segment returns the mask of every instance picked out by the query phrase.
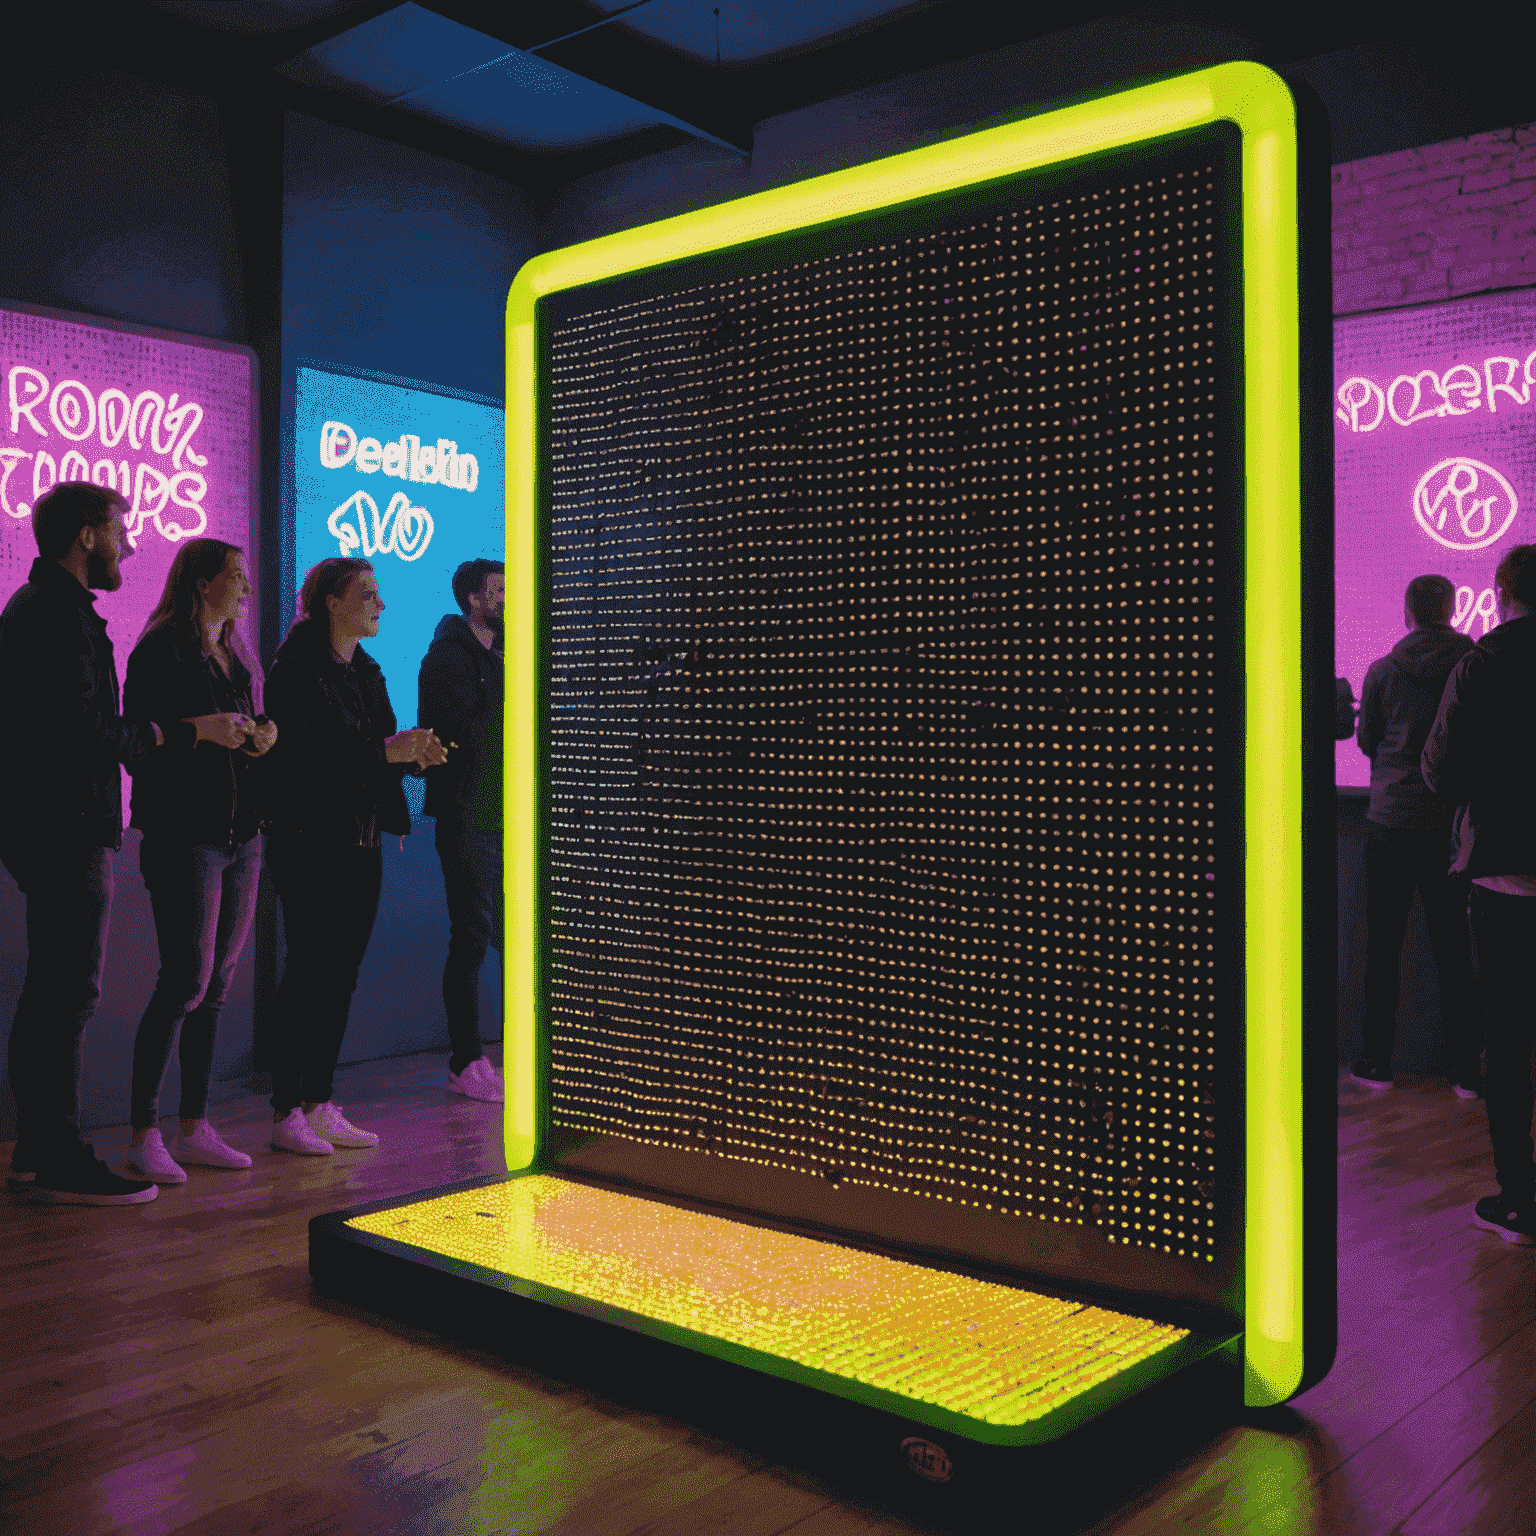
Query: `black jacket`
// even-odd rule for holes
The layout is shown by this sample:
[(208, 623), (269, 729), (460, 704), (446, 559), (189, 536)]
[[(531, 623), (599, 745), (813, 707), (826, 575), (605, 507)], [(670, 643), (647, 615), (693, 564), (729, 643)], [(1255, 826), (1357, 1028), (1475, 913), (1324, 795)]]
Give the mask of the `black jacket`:
[(269, 830), (276, 836), (299, 836), (316, 843), (376, 846), (379, 832), (409, 833), (410, 821), (401, 782), (405, 766), (386, 763), (384, 743), (397, 729), (381, 669), (359, 645), (350, 664), (341, 663), (331, 649), (327, 630), (307, 622), (296, 625), (278, 651), (266, 681), (265, 709), (278, 728), (278, 740), (262, 762)]
[[(129, 766), (133, 777), (131, 825), (153, 835), (190, 843), (243, 844), (259, 831), (258, 793), (260, 769), (248, 754), (206, 742), (198, 744), (193, 731), (190, 741), (182, 732), (169, 738), (165, 747)], [(236, 655), (229, 679), (202, 649), (200, 637), (193, 631), (163, 625), (145, 635), (130, 655), (124, 689), (125, 711), (160, 721), (179, 721), (212, 713), (235, 712), (256, 715), (251, 674)]]
[(426, 777), (425, 813), (475, 830), (500, 831), (502, 823), (503, 745), (503, 659), (479, 643), (464, 617), (452, 613), (441, 620), (419, 672), (419, 724), (431, 727), (445, 744), (452, 743), (447, 764), (429, 771)]
[(1427, 785), (1454, 809), (1452, 872), (1471, 876), (1536, 875), (1536, 799), (1531, 792), (1536, 769), (1536, 615), (1506, 621), (1481, 639), (1452, 672), (1422, 755), (1422, 774)]
[(0, 791), (4, 797), (8, 836), (36, 833), (41, 840), (76, 847), (122, 847), (121, 764), (133, 765), (157, 749), (155, 729), (148, 716), (123, 720), (113, 648), (91, 594), (57, 562), (38, 558), (0, 616), (0, 717), (26, 733), (27, 751), (0, 754)]
[(1446, 827), (1449, 809), (1425, 786), (1420, 773), (1420, 758), (1446, 682), (1457, 663), (1474, 648), (1471, 640), (1445, 624), (1415, 628), (1370, 667), (1364, 680), (1356, 734), (1359, 747), (1371, 760), (1371, 789), (1367, 818), (1383, 826), (1432, 830)]

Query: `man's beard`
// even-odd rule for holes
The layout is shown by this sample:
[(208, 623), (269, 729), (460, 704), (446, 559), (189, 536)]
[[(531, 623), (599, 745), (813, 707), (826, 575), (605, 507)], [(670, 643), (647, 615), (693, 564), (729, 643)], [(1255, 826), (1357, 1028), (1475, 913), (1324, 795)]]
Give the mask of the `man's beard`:
[(87, 587), (93, 590), (114, 591), (121, 587), (121, 573), (114, 563), (95, 550), (87, 552)]
[(503, 613), (499, 611), (494, 613), (487, 613), (484, 617), (484, 623), (491, 633), (495, 641), (499, 642), (503, 639), (504, 625)]

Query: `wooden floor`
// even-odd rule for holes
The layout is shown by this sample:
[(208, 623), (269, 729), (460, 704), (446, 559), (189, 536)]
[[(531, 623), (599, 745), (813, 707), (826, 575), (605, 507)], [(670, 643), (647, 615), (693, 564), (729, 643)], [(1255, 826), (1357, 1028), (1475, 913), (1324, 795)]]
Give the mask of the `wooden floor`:
[[(1468, 1224), (1471, 1201), (1491, 1191), (1482, 1105), (1455, 1100), (1442, 1080), (1405, 1078), (1390, 1096), (1341, 1086), (1341, 1349), (1332, 1375), (1288, 1410), (1247, 1419), (1220, 1404), (1021, 1464), (984, 1507), (964, 1505), (906, 1475), (884, 1479), (788, 1422), (771, 1443), (739, 1438), (728, 1416), (668, 1400), (661, 1384), (618, 1366), (568, 1372), (511, 1344), (501, 1353), (445, 1341), (312, 1296), (306, 1272), (306, 1219), (322, 1212), (498, 1170), (499, 1113), (446, 1093), (442, 1058), (417, 1057), (344, 1069), (336, 1096), (358, 1121), (382, 1133), (379, 1149), (308, 1160), (266, 1152), (267, 1106), (254, 1096), (220, 1108), (220, 1127), (257, 1159), (247, 1173), (199, 1171), (146, 1207), (106, 1211), (37, 1207), (13, 1198), (3, 1216), (0, 1300), (0, 1529), (31, 1533), (271, 1533), (570, 1533), (574, 1536), (772, 1536), (845, 1536), (929, 1530), (1286, 1536), (1328, 1532), (1416, 1536), (1529, 1536), (1536, 1527), (1536, 1249), (1512, 1248)], [(98, 1151), (119, 1161), (127, 1129), (98, 1134)]]

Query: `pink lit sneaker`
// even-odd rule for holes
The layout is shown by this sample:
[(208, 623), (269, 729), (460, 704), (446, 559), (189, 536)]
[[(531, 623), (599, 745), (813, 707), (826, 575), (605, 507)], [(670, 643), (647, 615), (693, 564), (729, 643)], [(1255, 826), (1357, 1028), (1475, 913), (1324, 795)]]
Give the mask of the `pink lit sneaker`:
[(242, 1169), (252, 1167), (252, 1158), (228, 1145), (206, 1119), (202, 1120), (190, 1137), (178, 1132), (173, 1144), (175, 1158), (181, 1163), (223, 1169)]
[(357, 1127), (348, 1121), (334, 1102), (329, 1101), (317, 1105), (307, 1112), (306, 1118), (313, 1132), (339, 1148), (368, 1148), (378, 1144), (379, 1139), (376, 1134)]
[(160, 1129), (149, 1129), (146, 1139), (140, 1146), (128, 1146), (125, 1160), (130, 1173), (138, 1179), (152, 1182), (158, 1185), (185, 1182), (188, 1176), (166, 1149)]
[(449, 1075), (449, 1089), (470, 1098), (487, 1102), (504, 1102), (504, 1089), (501, 1075), (488, 1058), (482, 1056), (466, 1066), (462, 1073)]
[(273, 1122), (271, 1133), (271, 1145), (274, 1150), (282, 1150), (302, 1155), (317, 1156), (329, 1156), (335, 1151), (331, 1142), (316, 1134), (302, 1110), (296, 1106), (282, 1120)]

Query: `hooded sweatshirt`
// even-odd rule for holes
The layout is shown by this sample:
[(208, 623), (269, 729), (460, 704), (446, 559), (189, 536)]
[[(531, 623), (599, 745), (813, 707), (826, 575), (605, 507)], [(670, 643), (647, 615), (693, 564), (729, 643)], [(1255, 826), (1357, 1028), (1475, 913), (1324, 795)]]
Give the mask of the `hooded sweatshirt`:
[[(1482, 881), (1536, 878), (1536, 798), (1532, 794), (1533, 767), (1536, 763), (1536, 615), (1509, 618), (1483, 637), (1452, 673), (1423, 753), (1422, 770), (1425, 781), (1448, 806), (1454, 806), (1452, 871)], [(1500, 884), (1492, 888), (1532, 899), (1525, 891)]]
[(419, 724), (431, 727), (443, 742), (452, 743), (447, 764), (427, 774), (425, 813), (447, 824), (474, 831), (498, 832), (502, 826), (503, 662), (500, 654), (481, 645), (463, 616), (451, 613), (440, 621), (419, 673)]
[(1431, 624), (1414, 629), (1369, 668), (1363, 685), (1356, 740), (1371, 762), (1371, 785), (1367, 819), (1385, 827), (1428, 830), (1447, 829), (1450, 808), (1427, 788), (1420, 774), (1420, 756), (1440, 705), (1446, 681), (1461, 658), (1474, 649), (1474, 642), (1446, 624)]

